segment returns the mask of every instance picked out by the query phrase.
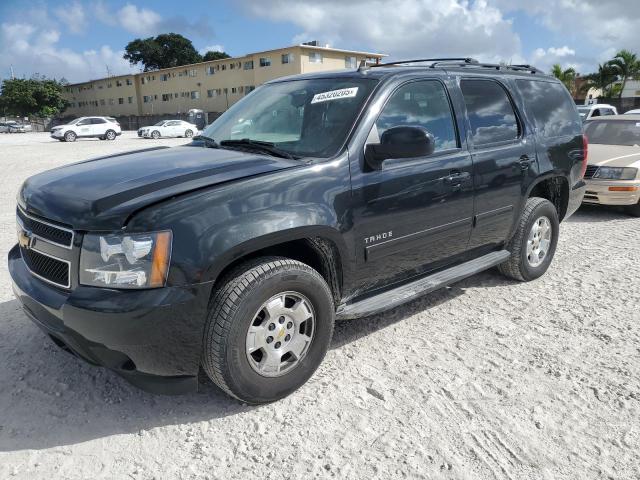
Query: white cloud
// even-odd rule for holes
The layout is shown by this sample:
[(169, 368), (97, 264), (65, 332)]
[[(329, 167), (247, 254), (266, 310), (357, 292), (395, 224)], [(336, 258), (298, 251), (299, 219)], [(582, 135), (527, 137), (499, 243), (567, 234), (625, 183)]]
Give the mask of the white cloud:
[(111, 74), (122, 74), (136, 71), (122, 58), (124, 51), (115, 51), (110, 47), (105, 45), (98, 49), (79, 52), (59, 46), (60, 32), (54, 29), (39, 30), (36, 26), (26, 23), (1, 23), (0, 28), (0, 65), (3, 70), (0, 75), (7, 76), (11, 64), (16, 75), (29, 77), (36, 73), (40, 73), (52, 77), (59, 78), (63, 77), (72, 82), (76, 82), (106, 76), (108, 66)]
[(199, 50), (199, 53), (203, 55), (209, 51), (220, 52), (224, 52), (224, 46), (219, 44), (217, 44), (213, 45), (207, 46)]
[(376, 0), (354, 0), (347, 2), (340, 0), (327, 0), (320, 2), (316, 0), (264, 0), (257, 2), (242, 0), (246, 9), (255, 15), (274, 21), (286, 21), (297, 25), (301, 30), (295, 41), (317, 39), (338, 46), (365, 49), (392, 54), (394, 59), (421, 58), (428, 56), (475, 56), (483, 60), (509, 60), (521, 54), (520, 38), (513, 30), (511, 21), (505, 18), (499, 9), (489, 4), (487, 0), (401, 0), (396, 1)]
[(56, 16), (67, 28), (71, 33), (78, 34), (82, 33), (87, 29), (88, 20), (83, 5), (77, 1), (65, 4), (62, 4), (54, 10)]
[(158, 26), (161, 22), (162, 18), (159, 14), (152, 10), (144, 8), (139, 8), (132, 4), (127, 4), (116, 13), (121, 26), (128, 31), (137, 35), (148, 35), (156, 32)]

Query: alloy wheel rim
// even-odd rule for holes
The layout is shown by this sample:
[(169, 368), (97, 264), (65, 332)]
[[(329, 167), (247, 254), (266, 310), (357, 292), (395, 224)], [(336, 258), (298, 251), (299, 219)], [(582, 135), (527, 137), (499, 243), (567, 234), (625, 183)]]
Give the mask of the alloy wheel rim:
[(287, 291), (273, 296), (264, 302), (253, 317), (246, 334), (246, 353), (249, 363), (254, 371), (263, 377), (276, 377), (287, 374), (295, 368), (307, 354), (315, 333), (315, 314), (312, 304), (305, 296), (297, 292)]
[(530, 266), (537, 267), (543, 263), (549, 252), (553, 232), (550, 220), (545, 216), (539, 218), (533, 223), (528, 236), (526, 249), (527, 259)]

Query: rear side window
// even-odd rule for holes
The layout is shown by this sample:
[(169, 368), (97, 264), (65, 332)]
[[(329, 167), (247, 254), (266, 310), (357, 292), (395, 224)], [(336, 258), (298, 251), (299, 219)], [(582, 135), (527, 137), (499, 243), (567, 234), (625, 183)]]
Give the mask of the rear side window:
[(103, 119), (99, 118), (92, 118), (91, 121), (92, 124), (103, 124), (107, 122)]
[[(544, 137), (552, 137), (581, 134), (582, 124), (573, 101), (564, 87), (559, 83), (530, 80), (517, 80), (516, 84), (523, 97), (529, 111), (533, 118), (538, 134)], [(601, 114), (595, 111), (592, 116)]]
[(464, 98), (470, 123), (473, 142), (475, 146), (480, 146), (511, 141), (517, 139), (519, 135), (519, 128), (517, 118), (511, 102), (504, 88), (496, 82), (491, 80), (474, 80), (461, 80), (461, 88)]
[(438, 81), (429, 80), (413, 82), (403, 85), (394, 92), (380, 114), (376, 123), (377, 132), (380, 137), (387, 129), (398, 126), (412, 126), (425, 128), (435, 137), (435, 151), (442, 151), (458, 147), (456, 131), (452, 112), (444, 85)]

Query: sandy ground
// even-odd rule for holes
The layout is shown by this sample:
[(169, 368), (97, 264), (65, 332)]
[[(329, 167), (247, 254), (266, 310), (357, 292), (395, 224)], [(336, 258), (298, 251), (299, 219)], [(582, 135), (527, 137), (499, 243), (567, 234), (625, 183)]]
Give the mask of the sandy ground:
[[(338, 324), (328, 356), (311, 381), (295, 394), (275, 404), (254, 408), (232, 401), (203, 378), (201, 393), (180, 397), (157, 396), (141, 392), (105, 369), (90, 367), (54, 346), (25, 316), (13, 298), (6, 266), (0, 272), (0, 478), (186, 478), (285, 478), (610, 479), (640, 479), (640, 221), (617, 211), (584, 208), (563, 225), (557, 255), (547, 276), (526, 285), (507, 280), (491, 270), (384, 315)], [(1, 135), (0, 252), (4, 259), (14, 240), (14, 204), (18, 185), (29, 175), (64, 163), (152, 144), (129, 133), (113, 142), (91, 140), (68, 144), (49, 140), (45, 134)], [(185, 140), (159, 140), (161, 144), (178, 145)]]

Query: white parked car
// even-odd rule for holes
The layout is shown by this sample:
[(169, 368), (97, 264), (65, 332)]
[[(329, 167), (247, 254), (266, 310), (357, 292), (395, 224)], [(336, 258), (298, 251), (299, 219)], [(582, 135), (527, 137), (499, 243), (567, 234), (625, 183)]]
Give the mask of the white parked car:
[(61, 141), (73, 142), (78, 138), (98, 138), (102, 140), (113, 140), (122, 133), (120, 124), (113, 117), (81, 117), (63, 125), (56, 126), (51, 129), (51, 137)]
[(624, 113), (626, 115), (640, 115), (640, 109), (632, 109), (634, 110), (630, 110)]
[(138, 131), (138, 136), (145, 138), (152, 138), (156, 139), (162, 137), (183, 137), (190, 138), (197, 134), (198, 130), (197, 126), (188, 122), (180, 120), (163, 120), (152, 126), (141, 127)]
[(583, 122), (590, 119), (594, 117), (614, 115), (618, 115), (617, 109), (613, 106), (608, 104), (594, 104), (592, 105), (578, 106), (578, 111)]

